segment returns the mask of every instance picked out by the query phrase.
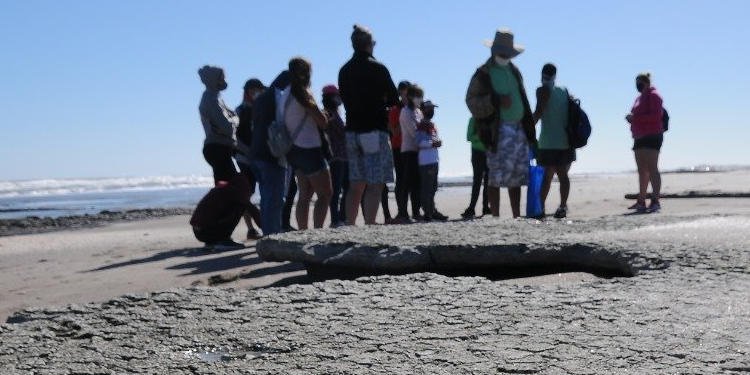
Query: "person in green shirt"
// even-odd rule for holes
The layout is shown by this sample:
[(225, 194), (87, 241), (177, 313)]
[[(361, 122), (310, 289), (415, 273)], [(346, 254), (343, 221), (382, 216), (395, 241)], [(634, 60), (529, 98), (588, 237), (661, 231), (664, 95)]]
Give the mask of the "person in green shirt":
[(553, 177), (557, 175), (560, 186), (560, 205), (554, 214), (554, 218), (566, 218), (568, 209), (567, 202), (570, 191), (570, 182), (568, 174), (572, 162), (576, 160), (575, 149), (571, 148), (568, 141), (567, 129), (568, 103), (568, 93), (566, 89), (555, 84), (557, 69), (554, 64), (548, 63), (542, 68), (542, 86), (536, 89), (537, 104), (533, 117), (534, 124), (541, 118), (541, 130), (536, 157), (539, 165), (545, 167), (545, 173), (541, 191), (541, 196), (543, 215), (546, 200), (550, 190)]
[(513, 218), (520, 217), (520, 208), (521, 186), (528, 185), (529, 147), (536, 147), (536, 136), (530, 108), (519, 69), (510, 61), (524, 51), (523, 47), (514, 44), (514, 36), (511, 31), (502, 29), (496, 32), (494, 40), (491, 45), (491, 58), (476, 71), (470, 82), (466, 97), (466, 103), (474, 119), (479, 136), (487, 149), (488, 178), (489, 182), (488, 199), (493, 216), (499, 216), (499, 188), (504, 187), (508, 189)]
[(482, 216), (492, 213), (491, 212), (488, 201), (488, 171), (486, 155), (486, 148), (480, 139), (475, 127), (475, 122), (473, 118), (470, 118), (467, 130), (467, 141), (471, 143), (471, 160), (473, 171), (473, 177), (471, 199), (468, 207), (461, 216), (465, 219), (470, 219), (476, 217), (475, 208), (478, 200), (480, 189), (482, 189)]

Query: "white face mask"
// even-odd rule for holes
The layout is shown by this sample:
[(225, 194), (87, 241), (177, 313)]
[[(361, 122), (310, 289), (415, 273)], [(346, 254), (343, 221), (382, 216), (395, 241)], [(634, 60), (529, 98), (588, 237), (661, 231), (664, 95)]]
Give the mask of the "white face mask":
[(510, 63), (511, 59), (507, 58), (507, 59), (496, 55), (494, 59), (496, 63), (497, 64), (501, 66), (506, 66)]
[(541, 83), (542, 81), (542, 85), (546, 87), (554, 87), (555, 80), (555, 76), (550, 76), (552, 77), (543, 77)]
[(421, 106), (423, 99), (424, 98), (413, 98), (412, 101), (415, 107), (417, 108), (421, 107)]

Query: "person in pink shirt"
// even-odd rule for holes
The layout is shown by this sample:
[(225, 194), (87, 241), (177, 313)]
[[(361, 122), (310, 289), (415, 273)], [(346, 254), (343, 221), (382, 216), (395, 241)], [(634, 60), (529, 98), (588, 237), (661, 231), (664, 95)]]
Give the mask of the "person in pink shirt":
[[(636, 89), (640, 94), (636, 99), (630, 113), (626, 116), (626, 120), (630, 125), (632, 136), (634, 140), (633, 148), (639, 176), (639, 197), (636, 203), (629, 208), (643, 213), (648, 212), (655, 212), (661, 209), (659, 200), (661, 185), (661, 178), (658, 166), (658, 161), (663, 139), (664, 126), (663, 121), (664, 112), (661, 98), (655, 87), (651, 86), (651, 73), (640, 73), (636, 79)], [(651, 204), (647, 207), (645, 203), (649, 182), (652, 187)]]

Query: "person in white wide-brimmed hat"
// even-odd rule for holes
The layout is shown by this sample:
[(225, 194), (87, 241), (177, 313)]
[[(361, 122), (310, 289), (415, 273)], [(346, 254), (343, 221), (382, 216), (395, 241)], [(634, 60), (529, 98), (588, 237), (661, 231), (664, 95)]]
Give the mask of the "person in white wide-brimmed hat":
[(514, 43), (514, 35), (509, 29), (500, 29), (496, 33), (493, 41), (484, 43), (491, 49), (491, 58), (477, 69), (470, 82), (466, 97), (466, 103), (475, 120), (475, 128), (482, 142), (487, 148), (487, 162), (489, 170), (489, 187), (488, 192), (490, 206), (493, 216), (499, 216), (499, 190), (502, 186), (508, 189), (513, 217), (520, 217), (520, 200), (521, 186), (528, 185), (528, 147), (536, 145), (536, 136), (532, 118), (532, 114), (520, 71), (511, 61), (524, 51), (524, 47)]

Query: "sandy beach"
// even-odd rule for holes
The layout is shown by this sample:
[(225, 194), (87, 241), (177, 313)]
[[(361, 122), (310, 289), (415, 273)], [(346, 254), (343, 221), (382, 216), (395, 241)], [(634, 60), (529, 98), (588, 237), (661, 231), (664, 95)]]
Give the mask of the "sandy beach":
[[(189, 216), (182, 215), (163, 218), (111, 224), (102, 227), (37, 234), (0, 237), (0, 320), (4, 320), (14, 312), (24, 308), (101, 301), (127, 294), (135, 294), (195, 285), (240, 288), (259, 288), (308, 282), (301, 264), (263, 262), (255, 252), (253, 241), (246, 242), (248, 248), (238, 251), (210, 254), (201, 250), (201, 244), (195, 240), (188, 224)], [(636, 190), (635, 174), (614, 174), (602, 176), (578, 176), (573, 179), (569, 220), (575, 221), (627, 214), (628, 201), (623, 196)], [(750, 185), (750, 171), (664, 175), (664, 193), (678, 193), (691, 190), (714, 190), (744, 193)], [(717, 214), (750, 215), (750, 199), (664, 199), (661, 216), (676, 217)], [(458, 219), (469, 200), (469, 189), (464, 187), (443, 188), (438, 194), (438, 208), (453, 219)], [(513, 281), (523, 283), (575, 282), (593, 276), (584, 274), (560, 274)], [(504, 192), (501, 199), (501, 219), (509, 220), (507, 196)], [(241, 222), (234, 234), (235, 240), (243, 239), (247, 228)], [(547, 207), (556, 207), (558, 200), (555, 184)], [(391, 209), (395, 211), (395, 202), (391, 199)]]

